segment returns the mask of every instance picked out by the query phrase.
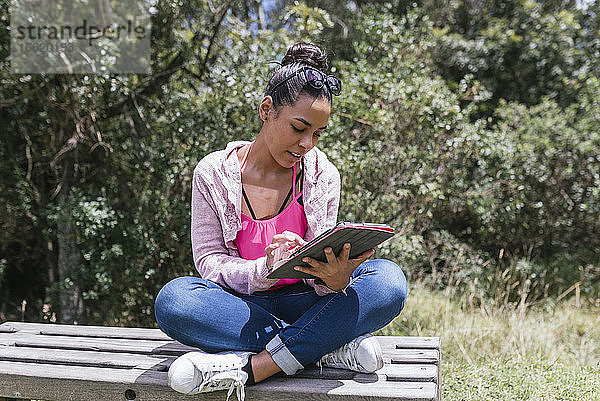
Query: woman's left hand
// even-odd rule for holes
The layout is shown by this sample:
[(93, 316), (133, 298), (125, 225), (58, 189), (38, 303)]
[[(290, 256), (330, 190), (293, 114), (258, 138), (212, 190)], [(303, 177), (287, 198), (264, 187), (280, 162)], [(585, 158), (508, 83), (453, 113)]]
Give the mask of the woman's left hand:
[(354, 259), (349, 259), (350, 249), (351, 245), (346, 243), (337, 257), (335, 255), (330, 247), (326, 247), (324, 251), (328, 262), (321, 262), (315, 259), (308, 257), (303, 258), (304, 262), (308, 263), (311, 267), (299, 266), (295, 266), (295, 270), (310, 274), (319, 278), (331, 289), (338, 292), (346, 287), (350, 281), (350, 277), (357, 267), (375, 253), (374, 249), (369, 250)]

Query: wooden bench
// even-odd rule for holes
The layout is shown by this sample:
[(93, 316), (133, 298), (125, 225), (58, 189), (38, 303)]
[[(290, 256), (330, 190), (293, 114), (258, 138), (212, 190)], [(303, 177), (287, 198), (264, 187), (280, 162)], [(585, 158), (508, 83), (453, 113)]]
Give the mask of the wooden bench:
[[(202, 400), (226, 400), (224, 391), (189, 396), (176, 393), (166, 383), (168, 367), (177, 356), (194, 349), (173, 340), (157, 329), (62, 325), (8, 322), (0, 325), (0, 397), (25, 399), (66, 401), (83, 400), (175, 400), (179, 401)], [(246, 389), (246, 400), (319, 400), (324, 399), (369, 400), (440, 400), (440, 339), (430, 337), (401, 337), (385, 336), (377, 337), (382, 345), (385, 367), (373, 374), (362, 374), (345, 370), (324, 368), (322, 374), (317, 366), (308, 367), (293, 378), (279, 374)]]

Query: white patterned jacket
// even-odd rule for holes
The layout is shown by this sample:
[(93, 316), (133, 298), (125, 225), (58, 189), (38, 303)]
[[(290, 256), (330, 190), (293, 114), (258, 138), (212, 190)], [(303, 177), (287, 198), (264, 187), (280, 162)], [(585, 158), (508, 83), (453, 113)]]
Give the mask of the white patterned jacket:
[[(237, 247), (233, 241), (241, 227), (241, 210), (242, 184), (237, 149), (251, 142), (245, 141), (228, 142), (226, 149), (212, 152), (199, 161), (194, 171), (192, 186), (191, 225), (191, 239), (194, 264), (200, 276), (241, 293), (246, 294), (266, 290), (276, 283), (277, 279), (267, 279), (268, 271), (265, 256), (255, 260), (246, 260), (240, 257)], [(304, 240), (308, 242), (336, 224), (340, 195), (340, 176), (337, 169), (322, 151), (315, 147), (304, 155), (303, 203), (308, 225)], [(304, 282), (315, 289), (316, 293), (321, 296), (335, 292), (324, 285), (316, 283), (314, 279), (305, 279)]]

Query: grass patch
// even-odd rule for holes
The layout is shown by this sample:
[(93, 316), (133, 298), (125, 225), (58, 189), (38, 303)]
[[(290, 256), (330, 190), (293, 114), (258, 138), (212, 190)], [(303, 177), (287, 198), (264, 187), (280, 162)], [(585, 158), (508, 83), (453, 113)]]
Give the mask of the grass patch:
[(468, 295), (457, 296), (448, 291), (430, 291), (420, 283), (411, 286), (404, 311), (392, 323), (375, 334), (384, 335), (438, 336), (442, 338), (442, 384), (443, 400), (600, 400), (600, 307), (591, 303), (581, 308), (575, 307), (575, 303), (566, 300), (557, 304), (550, 301), (532, 308), (523, 308), (516, 305), (499, 305), (472, 302)]

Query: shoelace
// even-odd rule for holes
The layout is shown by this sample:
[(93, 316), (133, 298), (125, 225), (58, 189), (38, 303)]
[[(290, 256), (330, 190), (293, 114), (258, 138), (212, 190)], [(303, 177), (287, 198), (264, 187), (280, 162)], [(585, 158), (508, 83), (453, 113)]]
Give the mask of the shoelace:
[[(213, 376), (213, 372), (210, 368), (209, 370), (200, 372), (202, 375), (203, 379), (199, 386), (194, 389), (191, 393), (199, 393), (205, 388), (210, 388), (216, 390), (228, 390), (226, 401), (228, 401), (235, 388), (238, 401), (244, 401), (245, 397), (244, 381), (237, 374), (236, 377), (219, 378), (218, 376), (220, 372)], [(239, 368), (236, 372), (242, 372)], [(208, 380), (203, 378), (208, 377)]]
[(233, 392), (234, 389), (236, 389), (236, 394), (238, 401), (244, 401), (245, 397), (245, 393), (244, 384), (241, 380), (235, 380), (231, 382), (227, 395), (226, 401), (229, 401), (229, 398)]

